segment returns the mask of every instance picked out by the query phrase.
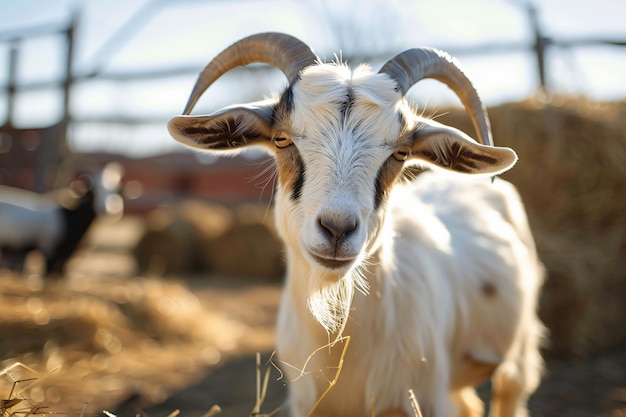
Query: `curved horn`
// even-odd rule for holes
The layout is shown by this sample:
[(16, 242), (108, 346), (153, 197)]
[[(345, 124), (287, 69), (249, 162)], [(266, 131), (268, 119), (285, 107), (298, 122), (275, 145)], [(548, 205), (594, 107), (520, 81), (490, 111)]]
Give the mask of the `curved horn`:
[(244, 38), (236, 42), (224, 50), (209, 63), (199, 75), (185, 108), (183, 114), (188, 116), (197, 101), (206, 89), (222, 75), (235, 67), (247, 65), (253, 63), (264, 63), (269, 64), (281, 70), (291, 84), (303, 68), (314, 63), (318, 59), (311, 48), (295, 37), (280, 33), (261, 33)]
[(385, 73), (395, 80), (404, 95), (416, 83), (425, 78), (432, 78), (442, 82), (452, 89), (459, 98), (470, 116), (472, 122), (482, 144), (493, 146), (490, 124), (486, 109), (471, 82), (451, 56), (444, 52), (433, 48), (417, 48), (405, 51), (397, 55), (384, 64), (378, 73)]

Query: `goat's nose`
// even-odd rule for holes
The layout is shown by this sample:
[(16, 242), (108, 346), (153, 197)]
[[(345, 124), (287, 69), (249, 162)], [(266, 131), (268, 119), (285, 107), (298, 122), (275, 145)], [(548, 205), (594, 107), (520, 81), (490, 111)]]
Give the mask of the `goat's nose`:
[(329, 238), (338, 241), (347, 236), (357, 228), (358, 224), (357, 220), (353, 218), (338, 219), (334, 218), (321, 216), (318, 220), (320, 228), (325, 235)]

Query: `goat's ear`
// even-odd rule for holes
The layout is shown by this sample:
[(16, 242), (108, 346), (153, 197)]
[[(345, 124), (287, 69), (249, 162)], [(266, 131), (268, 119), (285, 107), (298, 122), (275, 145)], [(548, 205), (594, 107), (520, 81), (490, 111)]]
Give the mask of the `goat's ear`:
[(517, 161), (517, 154), (511, 148), (486, 146), (478, 143), (460, 130), (431, 121), (427, 124), (420, 124), (412, 135), (412, 157), (422, 160), (444, 169), (462, 173), (475, 174), (484, 174), (497, 175), (511, 168)]
[(224, 152), (239, 152), (242, 148), (256, 145), (260, 145), (271, 151), (272, 125), (273, 106), (262, 106), (248, 105), (237, 107), (229, 107), (207, 116), (176, 116), (169, 120), (167, 127), (172, 137), (183, 144), (187, 146), (205, 151)]

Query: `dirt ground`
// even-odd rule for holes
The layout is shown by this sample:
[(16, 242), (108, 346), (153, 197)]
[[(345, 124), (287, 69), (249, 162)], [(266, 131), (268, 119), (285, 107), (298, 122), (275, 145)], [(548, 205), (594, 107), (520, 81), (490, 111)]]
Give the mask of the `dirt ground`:
[[(256, 399), (256, 353), (261, 351), (261, 369), (270, 369), (268, 393), (260, 412), (270, 413), (282, 404), (286, 394), (285, 382), (269, 363), (274, 341), (274, 326), (281, 290), (280, 283), (220, 279), (216, 277), (199, 277), (180, 279), (149, 279), (128, 275), (132, 266), (123, 247), (111, 247), (112, 235), (105, 235), (93, 242), (93, 250), (83, 253), (71, 266), (72, 272), (65, 282), (47, 289), (29, 287), (29, 279), (0, 274), (0, 348), (13, 353), (0, 359), (0, 370), (19, 360), (44, 369), (61, 368), (57, 380), (50, 376), (40, 384), (48, 388), (29, 391), (31, 407), (36, 403), (49, 404), (54, 413), (79, 416), (83, 402), (90, 401), (87, 416), (101, 416), (104, 407), (119, 417), (166, 417), (178, 409), (181, 417), (201, 417), (215, 404), (222, 408), (221, 417), (241, 417), (251, 415)], [(626, 416), (626, 342), (620, 346), (578, 362), (547, 359), (547, 373), (539, 389), (529, 402), (531, 416), (556, 417)], [(87, 321), (62, 308), (73, 302), (89, 316)], [(73, 337), (65, 344), (51, 344), (45, 338), (55, 338), (59, 332)], [(37, 325), (26, 325), (28, 317), (13, 317), (22, 307), (25, 315), (32, 314)], [(15, 355), (15, 345), (32, 344), (32, 351)], [(93, 336), (84, 341), (76, 337), (76, 325)], [(0, 378), (0, 394), (4, 401), (15, 397), (8, 396)], [(488, 397), (490, 389), (487, 385), (480, 390), (482, 397)], [(3, 408), (1, 417), (12, 415)], [(145, 341), (146, 332), (152, 335), (149, 341)]]

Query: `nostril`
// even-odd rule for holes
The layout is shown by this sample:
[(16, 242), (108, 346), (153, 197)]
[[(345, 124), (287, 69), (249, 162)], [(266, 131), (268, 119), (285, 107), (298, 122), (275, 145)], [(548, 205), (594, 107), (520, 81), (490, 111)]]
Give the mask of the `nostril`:
[(354, 219), (350, 218), (343, 220), (339, 220), (327, 217), (321, 217), (317, 220), (321, 228), (321, 229), (330, 239), (339, 240), (345, 237), (355, 230), (358, 226), (358, 222)]

